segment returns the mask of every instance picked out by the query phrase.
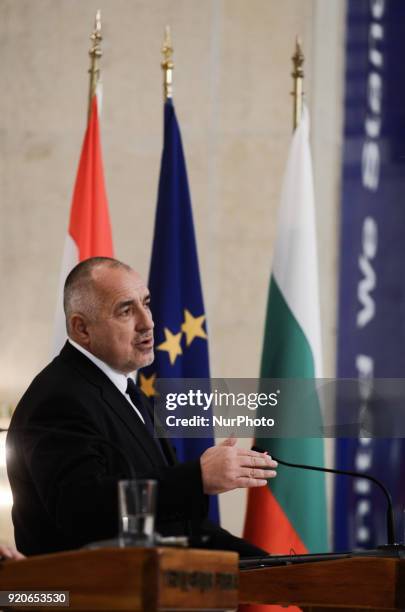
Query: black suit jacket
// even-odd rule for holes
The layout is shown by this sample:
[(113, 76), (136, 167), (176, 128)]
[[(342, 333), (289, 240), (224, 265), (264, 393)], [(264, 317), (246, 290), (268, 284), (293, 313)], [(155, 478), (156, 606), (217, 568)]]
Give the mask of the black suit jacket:
[[(255, 555), (263, 552), (206, 521), (208, 500), (203, 491), (200, 462), (177, 463), (171, 446), (167, 439), (162, 440), (163, 454), (127, 400), (103, 372), (84, 355), (67, 342), (62, 351), (34, 380), (20, 401), (13, 415), (7, 440), (8, 453), (7, 468), (14, 499), (12, 512), (17, 549), (28, 555), (77, 548), (87, 543), (117, 536), (118, 525), (117, 480), (130, 477), (127, 462), (131, 463), (133, 473), (140, 478), (155, 478), (158, 482), (158, 498), (156, 522), (157, 531), (163, 535), (196, 535), (202, 532), (212, 535), (209, 546), (237, 550), (244, 555)], [(149, 403), (145, 396), (142, 401)]]

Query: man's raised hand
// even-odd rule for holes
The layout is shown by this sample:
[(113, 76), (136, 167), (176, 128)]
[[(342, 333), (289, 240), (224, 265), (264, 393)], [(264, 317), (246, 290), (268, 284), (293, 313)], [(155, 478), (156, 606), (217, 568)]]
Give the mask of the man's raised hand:
[(239, 488), (262, 486), (267, 485), (267, 480), (276, 476), (277, 462), (271, 459), (269, 455), (255, 451), (236, 448), (237, 439), (229, 438), (219, 445), (211, 447), (204, 452), (200, 458), (204, 493), (209, 494), (217, 494)]

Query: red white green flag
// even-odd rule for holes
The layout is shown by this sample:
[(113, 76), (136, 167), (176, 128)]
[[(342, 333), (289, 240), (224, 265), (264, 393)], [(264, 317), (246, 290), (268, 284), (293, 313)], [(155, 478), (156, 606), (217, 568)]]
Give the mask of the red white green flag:
[[(301, 121), (293, 136), (283, 183), (279, 213), (278, 228), (269, 293), (261, 367), (261, 378), (313, 379), (322, 377), (320, 318), (314, 196), (309, 136), (309, 116), (305, 107)], [(292, 553), (323, 552), (327, 550), (327, 531), (325, 482), (322, 474), (279, 466), (277, 478), (264, 487), (250, 489), (249, 493), (244, 535), (246, 539), (274, 554)], [(256, 444), (273, 455), (287, 461), (324, 466), (324, 447), (322, 438), (288, 439), (257, 439)], [(305, 418), (305, 406), (295, 408), (297, 418)], [(272, 606), (249, 606), (251, 611), (276, 609)], [(321, 421), (319, 404), (316, 408)]]
[(66, 339), (66, 330), (63, 309), (63, 288), (66, 277), (76, 264), (90, 257), (97, 256), (113, 257), (113, 244), (104, 177), (101, 147), (97, 93), (92, 98), (90, 115), (83, 143), (73, 195), (68, 232), (65, 242), (64, 252), (61, 269), (55, 323), (53, 354), (58, 354)]

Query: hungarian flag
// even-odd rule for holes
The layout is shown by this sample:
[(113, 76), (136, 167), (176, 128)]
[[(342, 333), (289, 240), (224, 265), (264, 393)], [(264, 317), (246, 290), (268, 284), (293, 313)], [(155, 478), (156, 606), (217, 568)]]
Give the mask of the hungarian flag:
[(104, 178), (101, 148), (97, 95), (93, 95), (91, 110), (83, 145), (73, 195), (68, 232), (65, 243), (61, 272), (56, 313), (53, 354), (58, 354), (66, 339), (65, 317), (63, 311), (63, 287), (67, 276), (74, 266), (81, 261), (94, 256), (113, 256), (112, 236)]
[[(314, 195), (309, 137), (309, 117), (305, 107), (301, 121), (293, 136), (283, 183), (279, 213), (278, 228), (269, 293), (260, 378), (314, 379), (322, 376), (320, 321)], [(264, 487), (250, 489), (244, 535), (246, 539), (274, 554), (292, 553), (323, 552), (327, 550), (327, 532), (325, 482), (322, 474), (279, 466), (277, 478)], [(322, 439), (310, 438), (278, 439), (257, 439), (256, 444), (278, 458), (292, 462), (324, 466), (324, 448)], [(305, 419), (306, 406), (291, 406), (297, 418)], [(320, 407), (318, 402), (310, 410), (316, 410), (321, 421)], [(263, 609), (269, 607), (253, 606), (249, 610)]]

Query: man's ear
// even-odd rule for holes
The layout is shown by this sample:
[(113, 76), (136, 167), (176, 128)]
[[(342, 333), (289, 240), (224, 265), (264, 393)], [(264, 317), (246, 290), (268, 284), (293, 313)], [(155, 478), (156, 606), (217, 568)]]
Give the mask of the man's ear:
[(72, 339), (77, 342), (81, 345), (86, 347), (90, 345), (90, 337), (88, 327), (88, 321), (86, 317), (78, 313), (74, 313), (70, 319), (70, 335)]

